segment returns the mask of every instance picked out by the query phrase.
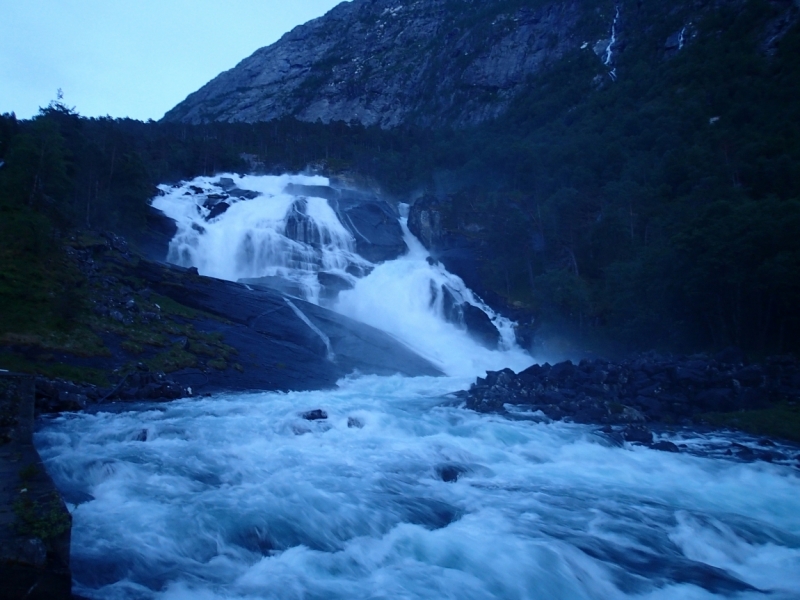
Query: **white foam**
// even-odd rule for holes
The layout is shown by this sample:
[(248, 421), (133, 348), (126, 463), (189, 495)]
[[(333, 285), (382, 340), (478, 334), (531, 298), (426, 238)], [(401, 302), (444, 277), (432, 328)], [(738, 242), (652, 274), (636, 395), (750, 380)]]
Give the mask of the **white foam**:
[[(175, 402), (147, 412), (62, 416), (37, 433), (36, 444), (61, 490), (94, 496), (73, 510), (73, 566), (77, 593), (96, 598), (506, 598), (695, 600), (730, 597), (732, 592), (703, 590), (698, 581), (684, 581), (688, 565), (710, 569), (783, 600), (800, 596), (800, 581), (796, 577), (800, 548), (800, 481), (794, 469), (772, 465), (740, 464), (641, 449), (611, 448), (598, 444), (589, 427), (512, 421), (443, 404), (441, 393), (465, 387), (469, 379), (395, 377), (350, 379), (328, 392), (233, 395)], [(436, 474), (441, 465), (456, 465), (464, 471), (458, 481), (446, 483)], [(306, 422), (299, 414), (319, 407), (329, 413), (326, 421)], [(744, 591), (736, 599), (763, 598), (762, 592)], [(609, 559), (597, 554), (607, 548), (620, 550)]]
[[(407, 228), (407, 218), (402, 218), (401, 223), (409, 252), (401, 258), (378, 265), (368, 276), (357, 281), (355, 288), (340, 293), (334, 309), (346, 315), (374, 326), (390, 333), (445, 370), (450, 375), (476, 375), (487, 369), (510, 368), (520, 370), (533, 364), (532, 358), (517, 347), (514, 340), (513, 323), (495, 313), (474, 295), (459, 277), (448, 272), (441, 264), (428, 262), (429, 253)], [(474, 340), (465, 329), (445, 320), (443, 312), (443, 296), (440, 291), (445, 285), (457, 299), (479, 307), (491, 317), (502, 336), (501, 351), (489, 350)]]
[[(288, 175), (278, 176), (243, 176), (223, 174), (215, 177), (200, 177), (176, 187), (159, 186), (164, 195), (154, 198), (152, 205), (176, 221), (179, 230), (171, 243), (167, 260), (181, 266), (196, 267), (200, 274), (235, 281), (241, 279), (267, 277), (281, 277), (299, 286), (306, 298), (314, 302), (319, 302), (319, 287), (315, 273), (321, 270), (338, 272), (347, 279), (345, 269), (350, 265), (365, 265), (370, 264), (355, 253), (353, 236), (340, 223), (334, 211), (324, 198), (309, 196), (301, 198), (283, 192), (289, 184), (312, 186), (328, 185), (328, 179), (317, 176)], [(261, 193), (259, 197), (252, 199), (227, 198), (230, 207), (221, 215), (207, 222), (209, 210), (203, 206), (208, 194), (221, 194), (223, 189), (214, 185), (221, 177), (230, 177), (239, 188)], [(286, 235), (287, 225), (293, 213), (301, 214), (310, 227), (306, 233), (314, 240), (292, 239)], [(201, 189), (204, 193), (193, 194), (192, 187)]]

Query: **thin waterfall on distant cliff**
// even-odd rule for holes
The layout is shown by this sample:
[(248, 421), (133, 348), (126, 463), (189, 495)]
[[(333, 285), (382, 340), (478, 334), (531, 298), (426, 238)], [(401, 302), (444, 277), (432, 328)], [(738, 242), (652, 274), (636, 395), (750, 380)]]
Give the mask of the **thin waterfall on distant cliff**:
[[(482, 368), (526, 367), (532, 359), (515, 345), (514, 323), (494, 312), (459, 279), (430, 257), (426, 249), (406, 228), (407, 206), (375, 208), (382, 202), (371, 197), (365, 202), (369, 209), (360, 221), (340, 202), (326, 177), (298, 175), (248, 176), (223, 175), (215, 177), (203, 177), (175, 186), (161, 186), (161, 194), (152, 204), (177, 222), (178, 231), (170, 245), (168, 261), (186, 267), (196, 267), (201, 274), (271, 289), (321, 305), (386, 331), (451, 374), (481, 373)], [(397, 228), (397, 239), (406, 252), (398, 252), (395, 259), (372, 262), (357, 252), (357, 244), (370, 240), (363, 221), (371, 218)], [(371, 234), (381, 238), (380, 230)]]
[(604, 65), (612, 67), (611, 71), (609, 73), (610, 78), (615, 81), (617, 77), (616, 72), (616, 68), (613, 67), (613, 52), (617, 39), (617, 26), (620, 15), (620, 9), (617, 5), (615, 12), (615, 16), (613, 22), (612, 21), (611, 35), (609, 42), (606, 48), (603, 63)]

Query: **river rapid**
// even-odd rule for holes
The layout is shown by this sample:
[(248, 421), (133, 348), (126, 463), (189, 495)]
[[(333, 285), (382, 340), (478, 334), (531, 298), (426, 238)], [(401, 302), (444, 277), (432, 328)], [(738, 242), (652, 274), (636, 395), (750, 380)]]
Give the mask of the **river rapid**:
[[(454, 392), (464, 389), (487, 368), (523, 368), (534, 360), (513, 344), (512, 324), (490, 313), (503, 338), (496, 352), (474, 344), (464, 330), (442, 320), (440, 300), (424, 295), (446, 284), (458, 298), (491, 312), (454, 276), (429, 260), (423, 247), (404, 229), (409, 251), (404, 257), (378, 265), (338, 297), (333, 309), (381, 327), (441, 367), (447, 377), (350, 376), (329, 391), (229, 394), (158, 404), (108, 406), (91, 413), (61, 415), (43, 422), (36, 435), (36, 445), (73, 515), (72, 566), (76, 594), (97, 599), (564, 599), (800, 599), (800, 472), (790, 466), (661, 452), (638, 446), (616, 446), (591, 427), (468, 412)], [(261, 239), (263, 248), (290, 247), (297, 258), (254, 272), (237, 262), (237, 276), (288, 275), (318, 296), (312, 269), (345, 270), (361, 260), (322, 203), (308, 202), (314, 217), (335, 233), (322, 248), (300, 249), (271, 232), (245, 233), (253, 221), (242, 216), (258, 204), (234, 204), (228, 213), (244, 240)], [(192, 232), (199, 214), (179, 190), (166, 190), (161, 204), (175, 210), (183, 259), (221, 275), (232, 266), (217, 254), (226, 238), (223, 218), (201, 225), (218, 249), (211, 253)], [(272, 180), (257, 183), (283, 203), (261, 221), (278, 230), (291, 203)]]
[[(464, 410), (446, 393), (467, 386), (467, 379), (371, 377), (344, 381), (334, 391), (235, 395), (138, 407), (135, 411), (60, 416), (37, 434), (37, 444), (56, 483), (73, 506), (73, 570), (77, 592), (91, 598), (287, 598), (621, 599), (800, 598), (800, 480), (795, 469), (764, 463), (747, 464), (637, 448), (609, 446), (587, 426), (516, 421)], [(329, 418), (307, 422), (301, 412), (323, 409)]]

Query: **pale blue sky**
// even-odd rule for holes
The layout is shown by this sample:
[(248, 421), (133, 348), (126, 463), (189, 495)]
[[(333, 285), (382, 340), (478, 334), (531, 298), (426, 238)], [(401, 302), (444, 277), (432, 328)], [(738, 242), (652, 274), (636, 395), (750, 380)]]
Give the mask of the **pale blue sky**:
[(161, 118), (164, 113), (219, 73), (230, 68), (259, 48), (271, 44), (297, 25), (324, 14), (342, 0), (65, 0), (0, 0), (0, 113), (13, 111), (21, 118), (29, 118), (55, 97), (58, 87), (64, 91), (64, 102), (85, 116), (129, 117), (144, 120)]

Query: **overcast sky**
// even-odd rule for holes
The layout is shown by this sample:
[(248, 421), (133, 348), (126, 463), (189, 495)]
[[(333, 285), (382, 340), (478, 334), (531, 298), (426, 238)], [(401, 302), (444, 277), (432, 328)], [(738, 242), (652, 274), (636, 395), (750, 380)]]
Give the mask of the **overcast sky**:
[(297, 25), (324, 14), (342, 0), (0, 0), (0, 113), (15, 112), (19, 118), (30, 118), (55, 98), (57, 89), (63, 89), (65, 103), (85, 116), (106, 116), (159, 120), (164, 113), (219, 73), (230, 68), (259, 48), (271, 44)]

